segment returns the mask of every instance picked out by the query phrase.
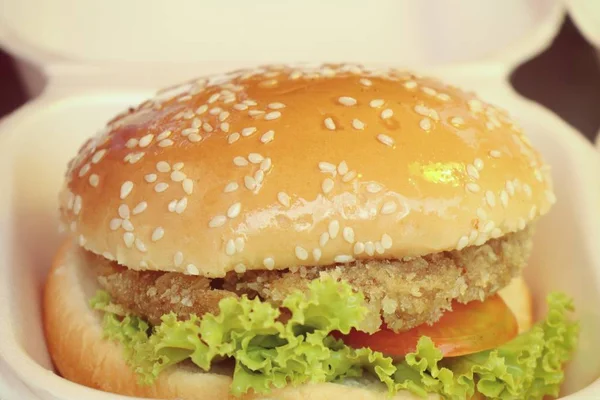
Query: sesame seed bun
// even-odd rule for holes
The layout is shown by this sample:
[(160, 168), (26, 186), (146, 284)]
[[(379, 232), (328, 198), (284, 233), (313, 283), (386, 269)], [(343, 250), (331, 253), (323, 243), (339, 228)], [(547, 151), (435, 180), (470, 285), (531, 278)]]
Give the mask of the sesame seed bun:
[[(331, 383), (313, 384), (276, 390), (269, 396), (245, 396), (238, 398), (229, 394), (231, 378), (227, 370), (215, 368), (211, 373), (205, 373), (198, 369), (183, 365), (178, 365), (162, 372), (152, 386), (141, 386), (137, 384), (137, 377), (125, 362), (121, 344), (102, 339), (101, 312), (93, 311), (87, 303), (98, 288), (92, 269), (86, 263), (90, 258), (84, 256), (83, 251), (71, 240), (67, 240), (58, 252), (48, 277), (44, 295), (44, 322), (48, 348), (58, 372), (65, 378), (82, 385), (109, 392), (133, 396), (169, 399), (202, 400), (234, 399), (238, 400), (263, 399), (270, 398), (284, 400), (344, 398), (348, 400), (410, 400), (419, 398), (407, 392), (401, 392), (390, 399), (383, 387), (367, 381), (346, 385)], [(518, 278), (500, 292), (518, 318), (520, 330), (528, 330), (531, 324), (531, 300), (529, 290), (522, 279)], [(438, 399), (438, 395), (430, 395), (428, 399)]]
[(114, 119), (94, 138), (89, 140), (69, 166), (61, 199), (62, 218), (84, 248), (135, 270), (163, 270), (221, 278), (229, 271), (284, 269), (301, 265), (327, 265), (361, 259), (400, 259), (483, 244), (489, 239), (520, 230), (546, 212), (555, 200), (547, 166), (514, 121), (503, 111), (463, 91), (441, 82), (393, 70), (379, 71), (344, 65), (313, 68), (270, 67), (199, 80), (167, 91)]

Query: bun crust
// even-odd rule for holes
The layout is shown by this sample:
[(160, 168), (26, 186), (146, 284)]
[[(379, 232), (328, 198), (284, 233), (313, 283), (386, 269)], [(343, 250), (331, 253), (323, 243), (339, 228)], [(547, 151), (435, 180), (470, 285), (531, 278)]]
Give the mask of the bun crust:
[(377, 71), (344, 65), (314, 68), (271, 67), (200, 80), (166, 92), (111, 121), (105, 129), (83, 147), (69, 168), (61, 198), (62, 218), (86, 249), (133, 269), (165, 270), (220, 278), (231, 270), (282, 269), (303, 265), (328, 265), (356, 259), (399, 259), (482, 244), (489, 239), (522, 229), (549, 209), (554, 200), (548, 168), (509, 115), (467, 93), (437, 81), (393, 70)]
[[(88, 302), (98, 288), (79, 247), (69, 240), (62, 247), (58, 253), (48, 277), (44, 298), (44, 319), (48, 348), (57, 369), (63, 377), (79, 384), (109, 392), (133, 396), (170, 399), (203, 400), (239, 399), (229, 395), (230, 377), (224, 374), (204, 373), (196, 369), (180, 366), (164, 371), (153, 386), (140, 386), (136, 384), (137, 378), (125, 362), (121, 345), (102, 338), (101, 313), (90, 310)], [(245, 396), (240, 399), (276, 398), (283, 400), (309, 399), (314, 400), (341, 398), (349, 400), (362, 400), (389, 399), (381, 386), (347, 386), (329, 383), (284, 388), (266, 396)], [(509, 304), (517, 315), (526, 315), (531, 312), (530, 294), (522, 280), (517, 284), (511, 284)], [(414, 396), (406, 392), (400, 392), (393, 400), (415, 400)], [(530, 314), (528, 318), (519, 318), (519, 323), (532, 320)], [(434, 394), (429, 399), (439, 399)]]

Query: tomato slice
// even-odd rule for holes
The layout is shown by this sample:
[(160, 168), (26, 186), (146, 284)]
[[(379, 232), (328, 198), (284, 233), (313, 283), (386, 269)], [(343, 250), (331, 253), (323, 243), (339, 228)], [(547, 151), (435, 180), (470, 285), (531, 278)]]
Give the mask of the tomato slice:
[(403, 356), (415, 350), (418, 341), (421, 336), (429, 336), (445, 357), (465, 355), (497, 347), (514, 338), (518, 333), (518, 324), (514, 315), (499, 295), (492, 295), (482, 302), (474, 301), (466, 304), (454, 303), (452, 311), (447, 312), (433, 325), (424, 324), (407, 331), (396, 333), (386, 327), (373, 334), (353, 330), (347, 335), (334, 335), (340, 338), (349, 346), (355, 348), (367, 347), (391, 356)]

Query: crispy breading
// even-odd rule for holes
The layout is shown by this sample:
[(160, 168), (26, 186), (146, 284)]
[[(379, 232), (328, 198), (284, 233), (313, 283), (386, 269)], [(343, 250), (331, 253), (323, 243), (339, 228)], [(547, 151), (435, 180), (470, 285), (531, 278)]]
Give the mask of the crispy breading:
[(376, 331), (383, 319), (387, 326), (397, 331), (406, 330), (424, 323), (433, 323), (438, 320), (444, 311), (451, 309), (452, 301), (466, 302), (484, 299), (508, 284), (525, 266), (531, 250), (531, 228), (520, 232), (493, 239), (482, 245), (410, 259), (361, 261), (328, 267), (302, 267), (295, 270), (275, 271), (253, 271), (242, 274), (229, 273), (224, 280), (172, 273), (132, 271), (98, 257), (98, 261), (93, 263), (99, 276), (100, 283), (113, 297), (114, 301), (153, 323), (158, 323), (161, 315), (173, 311), (182, 319), (188, 318), (190, 314), (202, 315), (207, 312), (215, 312), (219, 300), (227, 296), (238, 296), (244, 294), (255, 296), (279, 304), (290, 291), (305, 288), (309, 281), (326, 276), (346, 281), (366, 296), (370, 312), (363, 329), (370, 331)]

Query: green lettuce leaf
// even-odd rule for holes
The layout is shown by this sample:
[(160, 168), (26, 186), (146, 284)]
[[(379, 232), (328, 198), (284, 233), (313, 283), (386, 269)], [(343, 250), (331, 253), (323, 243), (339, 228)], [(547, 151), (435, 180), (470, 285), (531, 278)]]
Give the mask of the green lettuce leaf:
[(407, 355), (402, 363), (396, 365), (395, 380), (397, 384), (396, 389), (407, 389), (419, 395), (429, 392), (438, 393), (449, 399), (462, 399), (472, 397), (476, 390), (488, 398), (497, 399), (541, 399), (546, 395), (557, 396), (564, 377), (563, 364), (568, 361), (576, 346), (578, 334), (578, 324), (569, 320), (568, 315), (573, 309), (572, 301), (563, 294), (555, 293), (549, 296), (547, 300), (549, 308), (547, 317), (527, 332), (520, 335), (511, 341), (495, 349), (453, 358), (442, 359), (442, 354), (428, 337), (421, 337), (415, 352)]
[(572, 310), (572, 302), (563, 294), (554, 294), (548, 297), (549, 310), (547, 318), (532, 329), (499, 348), (466, 356), (443, 359), (442, 354), (428, 337), (421, 338), (415, 352), (407, 355), (403, 362), (395, 364), (392, 359), (369, 349), (352, 349), (330, 335), (332, 331), (348, 332), (359, 327), (367, 312), (362, 294), (354, 292), (348, 284), (326, 279), (311, 282), (306, 292), (295, 291), (282, 304), (286, 318), (282, 317), (279, 308), (257, 299), (239, 298), (225, 298), (220, 302), (218, 315), (207, 314), (201, 318), (194, 317), (180, 322), (173, 313), (163, 316), (161, 324), (152, 328), (141, 319), (125, 314), (111, 303), (108, 294), (100, 291), (92, 301), (92, 307), (104, 312), (104, 328), (106, 336), (124, 344), (126, 359), (145, 385), (152, 383), (165, 368), (188, 359), (204, 370), (209, 370), (212, 363), (227, 358), (233, 358), (235, 362), (231, 391), (235, 396), (250, 392), (267, 393), (275, 388), (312, 382), (334, 382), (361, 376), (366, 372), (387, 386), (391, 394), (404, 389), (420, 396), (435, 392), (449, 399), (463, 399), (471, 396), (477, 391), (490, 398), (507, 399), (531, 398), (540, 400), (547, 394), (556, 396), (563, 377), (562, 366), (568, 359), (576, 345), (577, 325), (568, 319), (568, 312)]

